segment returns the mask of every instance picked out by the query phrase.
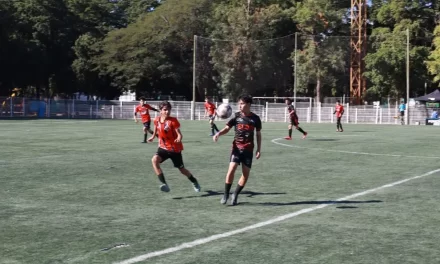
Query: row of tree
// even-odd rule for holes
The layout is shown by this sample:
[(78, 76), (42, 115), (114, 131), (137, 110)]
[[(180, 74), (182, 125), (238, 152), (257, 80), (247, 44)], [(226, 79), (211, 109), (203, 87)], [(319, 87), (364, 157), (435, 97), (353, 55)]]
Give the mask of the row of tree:
[[(55, 96), (70, 97), (77, 92), (111, 100), (125, 91), (133, 91), (140, 95), (155, 97), (159, 95), (180, 95), (192, 100), (193, 64), (195, 57), (197, 97), (200, 101), (206, 94), (234, 97), (242, 93), (249, 93), (255, 96), (281, 96), (292, 95), (295, 81), (300, 95), (308, 96), (338, 96), (349, 94), (350, 30), (350, 1), (335, 0), (102, 0), (0, 0), (0, 96), (7, 96), (15, 86), (22, 89), (22, 95), (51, 97)], [(406, 29), (410, 31), (410, 74), (411, 96), (420, 95), (437, 87), (440, 81), (440, 47), (439, 4), (433, 1), (391, 0), (372, 0), (368, 12), (368, 52), (366, 56), (367, 99), (394, 98), (404, 97), (406, 88)], [(194, 35), (200, 36), (194, 46)], [(295, 42), (294, 33), (299, 37)]]

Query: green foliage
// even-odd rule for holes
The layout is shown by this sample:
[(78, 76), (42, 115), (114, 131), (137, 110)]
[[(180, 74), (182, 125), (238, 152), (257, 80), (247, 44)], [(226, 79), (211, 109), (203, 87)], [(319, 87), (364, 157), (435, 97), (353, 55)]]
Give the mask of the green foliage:
[(434, 48), (431, 52), (426, 63), (429, 73), (433, 75), (433, 81), (438, 83), (440, 87), (440, 25), (435, 28), (434, 34), (434, 38), (433, 42)]

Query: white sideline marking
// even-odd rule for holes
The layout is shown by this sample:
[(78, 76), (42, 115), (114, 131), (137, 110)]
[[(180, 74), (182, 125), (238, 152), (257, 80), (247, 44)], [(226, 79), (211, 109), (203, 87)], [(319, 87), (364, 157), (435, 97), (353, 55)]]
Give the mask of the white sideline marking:
[(317, 150), (331, 152), (335, 152), (351, 154), (365, 155), (376, 156), (400, 157), (411, 158), (419, 158), (436, 159), (440, 159), (440, 157), (436, 156), (412, 156), (408, 155), (390, 154), (374, 153), (360, 152), (356, 152), (340, 150), (335, 150), (319, 148), (304, 147), (300, 146), (290, 145), (278, 142), (276, 141), (281, 139), (283, 138), (276, 138), (278, 139), (273, 139), (271, 142), (275, 144), (295, 148), (308, 149), (313, 150)]
[[(210, 236), (205, 238), (195, 240), (191, 242), (187, 242), (177, 246), (158, 251), (152, 252), (129, 259), (116, 263), (118, 264), (130, 264), (135, 263), (149, 259), (157, 256), (161, 256), (188, 248), (192, 248), (196, 246), (208, 243), (212, 241), (227, 237), (269, 225), (279, 222), (304, 214), (320, 209), (327, 207), (332, 204), (322, 204), (320, 205), (304, 209), (288, 214), (284, 215), (262, 222), (239, 229), (215, 235)], [(416, 179), (424, 177), (440, 172), (440, 169), (437, 169), (426, 173), (422, 175), (416, 176), (395, 182), (354, 194), (337, 199), (336, 201), (342, 201), (354, 198), (368, 194), (383, 189), (393, 187), (400, 184)]]

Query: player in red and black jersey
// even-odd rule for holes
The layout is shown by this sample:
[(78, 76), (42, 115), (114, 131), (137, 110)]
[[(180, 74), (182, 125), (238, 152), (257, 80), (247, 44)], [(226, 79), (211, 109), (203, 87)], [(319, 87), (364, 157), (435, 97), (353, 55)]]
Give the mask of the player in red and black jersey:
[(341, 122), (342, 115), (344, 114), (344, 108), (342, 104), (341, 106), (340, 100), (337, 100), (336, 107), (335, 105), (335, 110), (333, 114), (336, 114), (337, 122), (337, 132), (343, 132), (343, 130)]
[(235, 113), (223, 129), (216, 134), (213, 138), (214, 141), (217, 141), (219, 137), (229, 132), (232, 127), (235, 127), (235, 135), (232, 144), (232, 148), (229, 167), (226, 177), (225, 186), (225, 192), (221, 202), (222, 204), (226, 204), (229, 198), (230, 191), (238, 165), (242, 164), (242, 175), (232, 197), (231, 205), (236, 205), (238, 200), (238, 196), (247, 182), (252, 164), (254, 145), (254, 134), (256, 134), (257, 142), (256, 159), (259, 159), (261, 154), (261, 134), (262, 124), (259, 116), (250, 111), (252, 100), (251, 96), (240, 96), (239, 103), (240, 112)]
[(147, 138), (148, 132), (153, 135), (153, 131), (150, 128), (151, 116), (150, 118), (149, 110), (150, 110), (158, 112), (160, 111), (156, 109), (148, 104), (147, 103), (145, 97), (140, 97), (140, 102), (138, 106), (136, 106), (134, 113), (134, 120), (137, 124), (138, 122), (137, 117), (137, 113), (140, 113), (143, 125), (144, 139), (141, 143), (147, 143)]
[(299, 127), (298, 117), (295, 110), (294, 106), (292, 104), (292, 100), (289, 98), (288, 97), (285, 101), (286, 105), (287, 105), (290, 121), (290, 123), (288, 127), (288, 136), (284, 138), (287, 140), (291, 140), (292, 132), (292, 127), (295, 127), (296, 129), (297, 130), (303, 134), (303, 137), (301, 138), (305, 139), (308, 133), (304, 131), (301, 127)]
[(214, 131), (218, 132), (219, 130), (214, 122), (216, 115), (216, 108), (215, 104), (211, 102), (210, 98), (206, 97), (204, 106), (205, 108), (205, 118), (207, 113), (209, 117), (209, 121), (211, 128), (211, 135), (209, 136), (214, 136)]

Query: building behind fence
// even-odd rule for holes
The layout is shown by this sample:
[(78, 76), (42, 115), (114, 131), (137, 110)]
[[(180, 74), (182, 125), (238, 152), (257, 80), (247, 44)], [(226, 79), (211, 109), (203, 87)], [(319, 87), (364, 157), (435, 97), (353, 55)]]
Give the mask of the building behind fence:
[[(42, 99), (18, 98), (0, 98), (1, 105), (0, 118), (53, 118), (76, 119), (129, 119), (133, 118), (134, 109), (138, 102), (127, 102), (112, 100), (107, 101), (101, 100), (91, 101)], [(345, 111), (343, 118), (343, 123), (364, 124), (400, 124), (398, 106), (394, 105), (375, 107), (371, 105), (360, 105), (352, 106), (344, 103)], [(297, 102), (297, 112), (300, 122), (315, 123), (332, 123), (336, 121), (333, 114), (334, 110), (334, 105), (330, 104), (313, 104), (311, 99), (310, 102)], [(288, 116), (285, 104), (281, 103), (266, 102), (252, 105), (252, 111), (259, 115), (264, 122), (288, 122)], [(192, 120), (192, 102), (188, 101), (170, 101), (173, 107), (172, 115), (182, 120)], [(409, 124), (425, 124), (425, 119), (430, 117), (430, 110), (423, 105), (409, 106)], [(205, 111), (204, 102), (196, 102), (194, 106), (194, 120), (205, 120), (204, 115)], [(158, 107), (159, 101), (149, 101), (148, 103), (154, 107)], [(234, 103), (229, 103), (234, 111), (238, 111), (238, 104)], [(151, 114), (154, 118), (158, 112), (152, 112)]]

